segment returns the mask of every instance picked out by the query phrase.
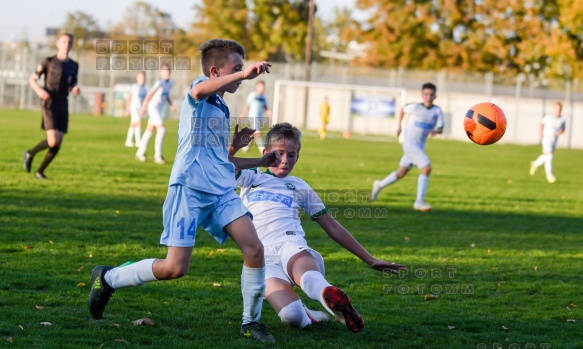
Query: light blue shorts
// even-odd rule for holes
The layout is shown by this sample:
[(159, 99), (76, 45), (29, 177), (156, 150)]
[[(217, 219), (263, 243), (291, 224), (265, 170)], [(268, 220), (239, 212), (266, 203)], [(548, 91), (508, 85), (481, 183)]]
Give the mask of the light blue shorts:
[(160, 243), (167, 246), (182, 247), (194, 247), (197, 227), (202, 227), (209, 233), (222, 245), (226, 240), (227, 234), (222, 230), (225, 226), (246, 214), (252, 217), (234, 190), (221, 195), (216, 195), (202, 192), (180, 185), (169, 186), (163, 209), (163, 220), (164, 230), (161, 236)]

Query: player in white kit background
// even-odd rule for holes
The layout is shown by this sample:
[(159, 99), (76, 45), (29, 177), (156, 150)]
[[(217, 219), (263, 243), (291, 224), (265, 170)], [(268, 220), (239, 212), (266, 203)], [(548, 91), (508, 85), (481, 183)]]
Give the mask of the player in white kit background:
[(531, 163), (530, 174), (534, 175), (538, 167), (544, 164), (547, 181), (550, 183), (556, 182), (556, 178), (553, 173), (553, 161), (554, 153), (559, 136), (565, 132), (566, 126), (566, 119), (561, 115), (562, 111), (562, 103), (557, 101), (553, 106), (553, 112), (544, 116), (541, 122), (540, 131), (540, 137), (542, 145), (542, 153), (535, 161)]
[[(267, 125), (269, 125), (269, 121), (272, 116), (272, 112), (268, 106), (266, 97), (264, 93), (265, 89), (265, 82), (260, 80), (256, 83), (256, 87), (255, 91), (250, 93), (247, 98), (246, 103), (240, 117), (242, 119), (247, 117), (250, 120), (244, 124), (252, 129), (256, 130), (253, 136), (254, 138), (260, 153), (262, 154), (265, 147), (260, 130)], [(249, 145), (243, 148), (244, 153), (249, 150)], [(267, 118), (263, 117), (264, 113), (268, 116)]]
[(125, 144), (126, 147), (139, 147), (141, 140), (141, 120), (140, 109), (148, 92), (145, 86), (145, 71), (140, 71), (136, 76), (136, 83), (132, 85), (130, 95), (127, 101), (127, 114), (129, 114), (131, 118)]
[(416, 200), (413, 207), (417, 211), (429, 211), (433, 208), (425, 202), (425, 197), (430, 174), (432, 169), (429, 158), (425, 151), (427, 137), (443, 133), (444, 121), (444, 115), (441, 108), (433, 104), (436, 97), (436, 86), (431, 83), (424, 83), (421, 90), (422, 103), (410, 103), (401, 108), (398, 114), (398, 123), (397, 136), (401, 136), (402, 128), (401, 123), (406, 113), (408, 116), (407, 126), (405, 128), (402, 147), (404, 154), (400, 161), (399, 168), (395, 171), (391, 172), (386, 178), (374, 181), (370, 199), (374, 202), (383, 188), (394, 183), (405, 176), (413, 166), (417, 166), (421, 171), (418, 180)]
[(149, 141), (155, 128), (156, 134), (154, 152), (154, 162), (158, 164), (165, 164), (165, 160), (162, 154), (162, 146), (166, 130), (164, 125), (162, 113), (167, 103), (170, 105), (170, 110), (175, 113), (176, 109), (170, 98), (170, 91), (174, 83), (170, 78), (170, 67), (164, 65), (160, 67), (160, 79), (155, 83), (146, 96), (140, 110), (140, 115), (144, 117), (147, 109), (148, 117), (148, 124), (141, 140), (140, 145), (136, 154), (136, 160), (143, 162), (147, 160), (145, 156)]

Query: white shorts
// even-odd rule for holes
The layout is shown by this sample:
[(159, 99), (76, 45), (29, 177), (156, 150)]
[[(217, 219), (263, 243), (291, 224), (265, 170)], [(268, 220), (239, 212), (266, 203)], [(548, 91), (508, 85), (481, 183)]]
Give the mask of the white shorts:
[(558, 138), (556, 137), (552, 139), (544, 138), (542, 139), (542, 143), (543, 153), (553, 153), (556, 148), (556, 146)]
[(130, 108), (131, 122), (131, 123), (135, 123), (141, 121), (141, 117), (139, 113), (139, 109)]
[(158, 109), (154, 108), (148, 108), (148, 124), (157, 126), (163, 124), (163, 119), (161, 113)]
[(426, 153), (422, 150), (418, 148), (414, 147), (403, 147), (404, 154), (400, 161), (400, 167), (406, 167), (410, 169), (414, 166), (418, 167), (420, 169), (430, 164), (429, 158)]
[(258, 132), (265, 128), (269, 128), (269, 118), (267, 117), (246, 117), (240, 119), (240, 124), (239, 128), (248, 127), (254, 129)]
[(325, 274), (324, 262), (322, 256), (316, 251), (308, 247), (305, 239), (296, 239), (284, 241), (273, 245), (264, 246), (265, 266), (265, 279), (276, 278), (287, 281), (293, 285), (296, 285), (288, 274), (287, 265), (291, 257), (305, 250), (309, 252), (316, 260), (319, 265), (321, 273)]

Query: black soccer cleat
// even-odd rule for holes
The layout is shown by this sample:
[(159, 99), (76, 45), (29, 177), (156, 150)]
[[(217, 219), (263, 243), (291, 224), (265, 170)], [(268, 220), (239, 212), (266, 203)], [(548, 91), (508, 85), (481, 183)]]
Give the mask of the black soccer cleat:
[(91, 291), (90, 291), (88, 304), (90, 313), (94, 319), (101, 319), (105, 308), (115, 290), (106, 283), (103, 277), (108, 270), (113, 269), (113, 267), (103, 266), (98, 266), (93, 269), (92, 272)]
[(241, 330), (240, 332), (243, 337), (251, 339), (257, 340), (263, 343), (271, 343), (276, 342), (275, 338), (268, 332), (266, 326), (260, 323), (256, 322), (252, 322), (241, 326)]
[(35, 177), (38, 179), (44, 180), (48, 180), (48, 176), (47, 178), (43, 173), (39, 172), (35, 172)]
[(33, 158), (33, 156), (27, 151), (25, 151), (23, 157), (23, 166), (26, 172), (30, 173), (31, 171), (31, 166)]

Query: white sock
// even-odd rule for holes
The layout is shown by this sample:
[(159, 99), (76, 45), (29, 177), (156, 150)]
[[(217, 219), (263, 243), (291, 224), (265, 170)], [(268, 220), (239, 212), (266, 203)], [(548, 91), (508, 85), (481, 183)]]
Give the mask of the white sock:
[(139, 145), (141, 141), (141, 127), (139, 126), (135, 126), (134, 129), (134, 135), (136, 144)]
[(320, 272), (313, 270), (309, 270), (303, 274), (300, 280), (300, 287), (311, 299), (319, 301), (323, 305), (325, 309), (329, 311), (328, 307), (325, 302), (322, 296), (322, 292), (327, 286), (332, 286), (324, 277)]
[(147, 129), (146, 130), (143, 135), (141, 140), (140, 145), (136, 154), (136, 156), (144, 156), (145, 153), (148, 146), (149, 141), (152, 135), (152, 132)]
[(159, 127), (156, 132), (155, 143), (155, 150), (154, 157), (157, 158), (161, 158), (162, 156), (162, 148), (164, 137), (166, 131), (165, 127)]
[(311, 324), (311, 321), (306, 312), (301, 301), (302, 300), (296, 300), (281, 309), (278, 315), (283, 323), (291, 327), (298, 328), (302, 329)]
[(116, 289), (133, 286), (140, 286), (148, 282), (156, 281), (159, 280), (155, 277), (152, 269), (155, 259), (146, 259), (126, 266), (113, 268), (106, 273), (104, 277), (105, 281), (113, 288)]
[(242, 324), (259, 321), (261, 313), (265, 289), (265, 268), (250, 268), (243, 265), (241, 280), (241, 288), (243, 299), (243, 313)]
[(552, 164), (553, 158), (553, 154), (546, 154), (546, 156), (544, 162), (545, 167), (545, 171), (547, 178), (549, 178), (553, 176), (553, 162)]
[(257, 136), (257, 138), (255, 138), (256, 145), (257, 145), (261, 155), (262, 153), (263, 155), (263, 151), (265, 148), (265, 144), (261, 136)]
[(533, 165), (534, 167), (538, 167), (544, 164), (546, 156), (546, 154), (542, 154), (534, 161)]
[(388, 176), (381, 180), (379, 184), (380, 184), (381, 188), (383, 188), (391, 184), (392, 184), (398, 180), (397, 176), (395, 171), (391, 173)]
[(420, 203), (424, 202), (425, 197), (428, 184), (429, 176), (424, 175), (420, 174), (418, 178), (417, 195), (416, 202)]
[(130, 126), (128, 130), (127, 136), (126, 139), (126, 143), (128, 143), (132, 142), (133, 132), (133, 127)]

